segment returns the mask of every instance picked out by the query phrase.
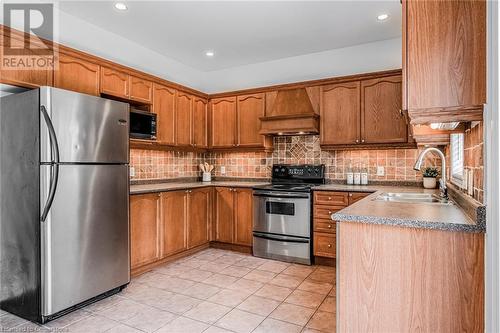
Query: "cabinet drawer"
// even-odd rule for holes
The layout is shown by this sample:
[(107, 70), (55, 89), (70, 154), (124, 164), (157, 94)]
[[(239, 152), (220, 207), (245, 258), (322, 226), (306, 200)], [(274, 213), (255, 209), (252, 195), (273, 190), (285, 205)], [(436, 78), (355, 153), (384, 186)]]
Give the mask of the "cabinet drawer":
[(318, 219), (314, 219), (314, 231), (330, 233), (336, 233), (336, 222), (331, 220)]
[(314, 235), (314, 255), (323, 257), (336, 258), (336, 235), (334, 234), (321, 233), (315, 232)]
[(351, 205), (358, 201), (359, 201), (367, 196), (371, 194), (371, 193), (356, 192), (353, 192), (349, 193), (349, 205)]
[(314, 193), (314, 204), (320, 204), (331, 205), (344, 206), (344, 207), (348, 205), (348, 193), (346, 192), (331, 192), (317, 191), (315, 192)]
[(314, 209), (313, 207), (314, 213), (314, 218), (327, 219), (331, 219), (331, 214), (332, 214), (346, 207), (344, 206), (338, 206), (330, 205), (332, 206), (320, 205), (314, 205)]

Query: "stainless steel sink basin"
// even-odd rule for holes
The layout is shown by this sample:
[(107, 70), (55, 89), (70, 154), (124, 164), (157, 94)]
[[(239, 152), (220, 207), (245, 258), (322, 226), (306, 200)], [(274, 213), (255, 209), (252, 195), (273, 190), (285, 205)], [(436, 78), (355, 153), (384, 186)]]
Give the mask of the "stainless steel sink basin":
[(378, 201), (398, 202), (407, 203), (418, 203), (441, 204), (449, 205), (454, 204), (450, 201), (445, 199), (440, 198), (438, 195), (429, 193), (424, 193), (402, 192), (398, 193), (386, 192), (379, 195), (373, 200)]

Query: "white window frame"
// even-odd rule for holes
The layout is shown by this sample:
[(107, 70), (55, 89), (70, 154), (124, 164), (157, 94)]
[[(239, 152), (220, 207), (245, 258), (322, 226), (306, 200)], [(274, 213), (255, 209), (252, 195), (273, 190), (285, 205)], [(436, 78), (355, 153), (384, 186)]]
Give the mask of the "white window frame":
[(464, 184), (464, 168), (465, 164), (464, 157), (465, 150), (464, 149), (464, 133), (454, 133), (450, 135), (450, 176), (451, 182), (463, 188)]

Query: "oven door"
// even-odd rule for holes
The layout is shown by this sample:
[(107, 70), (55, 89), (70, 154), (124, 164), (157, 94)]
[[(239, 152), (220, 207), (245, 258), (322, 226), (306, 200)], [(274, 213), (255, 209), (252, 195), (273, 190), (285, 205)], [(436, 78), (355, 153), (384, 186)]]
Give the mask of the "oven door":
[(277, 235), (254, 232), (253, 235), (253, 255), (257, 257), (267, 258), (310, 265), (311, 263), (311, 243), (309, 238), (303, 238)]
[(309, 193), (284, 192), (274, 191), (254, 191), (254, 216), (253, 231), (258, 232), (303, 237), (309, 238), (311, 234), (311, 202)]

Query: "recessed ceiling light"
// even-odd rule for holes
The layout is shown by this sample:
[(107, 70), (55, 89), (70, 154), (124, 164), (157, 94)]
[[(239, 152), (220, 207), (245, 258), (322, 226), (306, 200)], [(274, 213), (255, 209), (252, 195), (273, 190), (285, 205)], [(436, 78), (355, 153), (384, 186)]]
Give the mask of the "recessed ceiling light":
[(121, 2), (118, 2), (114, 4), (114, 7), (119, 10), (122, 11), (124, 11), (128, 9), (127, 5), (126, 4)]
[(381, 14), (377, 16), (377, 20), (380, 21), (384, 21), (388, 19), (389, 17), (389, 15), (387, 14)]
[(205, 52), (205, 55), (208, 57), (212, 57), (216, 54), (215, 53), (213, 50), (209, 50)]

